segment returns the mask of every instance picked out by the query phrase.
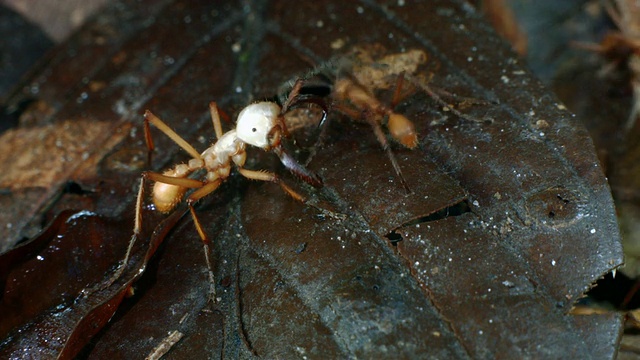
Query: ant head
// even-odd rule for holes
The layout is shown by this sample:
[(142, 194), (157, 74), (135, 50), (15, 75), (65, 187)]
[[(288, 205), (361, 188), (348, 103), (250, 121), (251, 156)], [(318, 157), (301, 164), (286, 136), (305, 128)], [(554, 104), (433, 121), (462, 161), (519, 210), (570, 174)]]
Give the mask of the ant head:
[(248, 144), (265, 149), (270, 148), (269, 134), (272, 129), (277, 123), (277, 119), (281, 111), (280, 106), (272, 102), (258, 102), (245, 107), (240, 113), (238, 117), (236, 131), (239, 139)]

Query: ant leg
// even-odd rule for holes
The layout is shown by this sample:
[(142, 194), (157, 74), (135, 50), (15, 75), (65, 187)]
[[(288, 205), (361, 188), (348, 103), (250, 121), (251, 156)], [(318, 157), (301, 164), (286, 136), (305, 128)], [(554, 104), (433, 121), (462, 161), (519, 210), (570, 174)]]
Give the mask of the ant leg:
[(363, 118), (370, 124), (377, 139), (390, 160), (393, 167), (407, 193), (412, 193), (402, 173), (401, 169), (384, 133), (379, 122), (371, 110), (366, 109), (363, 111), (358, 111), (349, 107), (339, 105), (334, 107), (342, 113), (353, 119)]
[(298, 78), (300, 79), (297, 79), (288, 96), (282, 107), (282, 113), (286, 113), (288, 111), (290, 106), (294, 103), (295, 99), (297, 98), (304, 83), (304, 79)]
[(622, 18), (621, 19), (621, 14), (620, 10), (616, 9), (611, 1), (606, 1), (605, 0), (604, 5), (605, 10), (618, 29), (623, 30), (621, 29), (625, 29)]
[(123, 273), (129, 261), (133, 247), (141, 233), (142, 213), (142, 205), (144, 197), (144, 193), (145, 179), (149, 179), (153, 181), (167, 183), (171, 185), (176, 185), (191, 188), (203, 187), (203, 183), (199, 181), (191, 179), (169, 177), (157, 173), (149, 172), (144, 172), (140, 179), (139, 188), (136, 203), (136, 208), (134, 224), (134, 230), (131, 238), (124, 258), (115, 273), (111, 277), (104, 288), (108, 287), (116, 281)]
[(222, 182), (221, 178), (214, 181), (207, 183), (203, 186), (195, 191), (188, 197), (186, 201), (190, 211), (194, 224), (203, 244), (203, 252), (204, 250), (206, 264), (208, 269), (210, 286), (210, 301), (216, 303), (216, 291), (215, 287), (216, 285), (214, 272), (210, 257), (211, 248), (210, 247), (211, 242), (202, 225), (195, 211), (193, 204), (201, 198), (206, 196), (216, 190)]
[(333, 110), (334, 109), (351, 119), (358, 120), (360, 119), (362, 114), (360, 110), (355, 109), (351, 107), (346, 106), (339, 104), (333, 106)]
[(446, 109), (454, 114), (459, 117), (473, 122), (478, 122), (479, 120), (474, 118), (459, 111), (450, 105), (428, 85), (422, 81), (412, 76), (405, 74), (405, 78), (421, 89), (435, 101)]
[(269, 172), (265, 171), (261, 171), (251, 170), (239, 167), (238, 170), (243, 176), (249, 179), (276, 183), (290, 196), (296, 200), (306, 204), (307, 199), (292, 189), (287, 185), (274, 173)]
[(633, 92), (633, 105), (629, 116), (624, 127), (628, 130), (632, 130), (635, 125), (638, 119), (638, 115), (640, 115), (640, 82), (634, 80), (632, 84)]
[(346, 215), (334, 212), (323, 208), (308, 202), (306, 198), (292, 189), (281, 180), (276, 174), (265, 171), (250, 170), (238, 167), (238, 171), (247, 178), (253, 180), (266, 181), (276, 183), (290, 196), (294, 199), (304, 204), (312, 207), (324, 214), (333, 218), (342, 220), (346, 219)]
[(153, 150), (153, 143), (151, 140), (151, 147), (150, 149), (149, 144), (151, 137), (149, 130), (149, 122), (153, 123), (154, 125), (183, 149), (189, 153), (193, 158), (197, 159), (201, 159), (200, 154), (187, 142), (174, 131), (160, 119), (151, 112), (152, 111), (147, 110), (144, 115), (145, 127), (145, 137), (147, 141), (147, 144), (149, 151)]
[(218, 139), (222, 138), (223, 133), (221, 124), (220, 117), (217, 105), (214, 101), (209, 103), (211, 117), (213, 124), (217, 140)]
[(152, 158), (152, 154), (155, 148), (153, 140), (151, 135), (149, 121), (147, 121), (145, 116), (145, 120), (143, 124), (144, 133), (146, 146), (147, 146), (147, 166), (151, 165)]
[(284, 116), (289, 110), (290, 106), (295, 103), (295, 101), (299, 94), (301, 88), (303, 84), (303, 79), (297, 79), (297, 80), (289, 93), (287, 98), (284, 102), (281, 109), (280, 113), (277, 119), (278, 119), (279, 124), (284, 137), (291, 138), (290, 133), (287, 127)]
[(153, 181), (162, 183), (170, 185), (174, 185), (186, 188), (201, 188), (206, 184), (203, 182), (198, 180), (187, 178), (181, 178), (163, 175), (162, 174), (148, 171), (143, 173), (143, 177)]
[(102, 286), (100, 290), (105, 289), (110, 286), (116, 281), (120, 278), (126, 268), (130, 258), (133, 247), (141, 232), (142, 214), (142, 204), (144, 196), (144, 175), (140, 180), (139, 188), (136, 203), (136, 208), (134, 224), (134, 230), (126, 251), (125, 256), (118, 267), (115, 273), (111, 276), (106, 285)]
[(299, 163), (286, 151), (284, 147), (280, 146), (275, 147), (273, 151), (277, 154), (281, 162), (290, 172), (301, 180), (316, 188), (320, 188), (323, 187), (323, 182), (321, 178), (316, 174), (310, 171)]
[(380, 124), (370, 111), (365, 111), (362, 115), (372, 127), (375, 135), (378, 141), (381, 145), (386, 153), (391, 162), (394, 169), (407, 193), (408, 195), (412, 192), (409, 187), (402, 173), (401, 169), (393, 152), (390, 147), (388, 142), (386, 136), (382, 130)]
[(394, 92), (390, 106), (393, 110), (396, 106), (405, 96), (402, 92), (402, 87), (404, 86), (405, 72), (403, 71), (397, 76), (396, 83)]

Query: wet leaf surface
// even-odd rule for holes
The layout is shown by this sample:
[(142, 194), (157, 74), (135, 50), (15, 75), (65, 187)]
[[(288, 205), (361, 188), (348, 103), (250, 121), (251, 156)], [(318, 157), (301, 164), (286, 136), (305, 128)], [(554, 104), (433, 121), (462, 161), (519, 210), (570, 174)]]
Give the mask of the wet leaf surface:
[[(10, 189), (2, 200), (9, 211), (7, 223), (22, 224), (21, 217), (45, 219), (79, 201), (89, 213), (63, 213), (35, 241), (2, 256), (5, 291), (0, 306), (13, 315), (0, 321), (1, 355), (18, 357), (23, 350), (48, 356), (72, 357), (79, 351), (88, 358), (137, 357), (159, 351), (164, 342), (175, 358), (230, 357), (290, 358), (295, 357), (432, 358), (558, 357), (613, 358), (622, 320), (616, 315), (568, 316), (571, 305), (599, 278), (623, 261), (610, 192), (588, 136), (566, 109), (525, 70), (474, 9), (465, 3), (442, 1), (400, 6), (396, 3), (257, 3), (250, 7), (204, 2), (148, 1), (144, 3), (118, 2), (54, 53), (48, 66), (30, 81), (21, 97), (36, 97), (54, 111), (31, 126), (97, 125), (100, 131), (85, 131), (75, 145), (66, 147), (58, 171), (34, 184), (13, 179), (3, 186)], [(136, 190), (145, 155), (140, 114), (149, 107), (201, 151), (214, 139), (206, 104), (214, 99), (231, 115), (251, 100), (275, 96), (283, 83), (338, 55), (366, 43), (379, 44), (391, 54), (417, 48), (427, 52), (427, 64), (419, 68), (431, 85), (453, 94), (452, 106), (463, 104), (455, 98), (479, 98), (479, 103), (457, 108), (478, 122), (459, 118), (418, 89), (403, 100), (396, 109), (414, 121), (420, 135), (420, 148), (413, 151), (392, 146), (412, 193), (406, 193), (369, 126), (332, 111), (325, 141), (308, 166), (322, 177), (326, 186), (318, 191), (285, 176), (287, 181), (329, 213), (293, 201), (274, 184), (253, 184), (235, 175), (197, 208), (200, 218), (212, 240), (218, 303), (209, 302), (209, 288), (201, 242), (183, 207), (168, 217), (144, 208), (144, 236), (134, 249), (134, 257), (120, 279), (108, 284), (132, 234)], [(153, 169), (186, 160), (186, 154), (156, 130)], [(277, 160), (251, 152), (248, 169), (279, 169)], [(57, 144), (44, 141), (32, 147), (48, 155)], [(60, 191), (69, 180), (75, 181), (83, 191)], [(175, 345), (167, 338), (172, 331), (182, 336)], [(29, 234), (32, 230), (15, 229), (11, 234)], [(380, 99), (390, 99), (390, 91), (381, 91)], [(32, 160), (25, 166), (38, 169), (38, 161)]]

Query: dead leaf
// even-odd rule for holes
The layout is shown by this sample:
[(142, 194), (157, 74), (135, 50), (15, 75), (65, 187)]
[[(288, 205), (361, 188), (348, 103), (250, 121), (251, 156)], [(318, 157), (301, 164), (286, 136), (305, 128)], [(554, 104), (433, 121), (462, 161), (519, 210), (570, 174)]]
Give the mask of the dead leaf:
[[(288, 182), (347, 217), (337, 219), (292, 201), (275, 184), (250, 184), (235, 176), (198, 207), (202, 222), (212, 239), (219, 303), (207, 303), (208, 287), (202, 246), (190, 220), (161, 224), (162, 215), (144, 211), (147, 235), (130, 272), (146, 267), (132, 298), (124, 301), (106, 327), (103, 320), (113, 313), (123, 294), (120, 287), (100, 298), (99, 333), (84, 350), (83, 357), (125, 357), (153, 354), (172, 332), (183, 334), (179, 342), (170, 344), (170, 354), (179, 357), (357, 357), (372, 358), (433, 357), (443, 358), (550, 357), (612, 358), (622, 322), (618, 315), (576, 316), (567, 314), (572, 305), (597, 279), (622, 263), (622, 252), (610, 192), (587, 133), (573, 121), (571, 114), (521, 66), (507, 45), (494, 38), (478, 12), (470, 6), (442, 1), (418, 3), (271, 3), (246, 9), (237, 4), (179, 3), (168, 1), (144, 6), (126, 2), (105, 25), (116, 36), (106, 43), (96, 63), (88, 55), (68, 60), (69, 47), (76, 49), (82, 32), (51, 57), (55, 75), (65, 58), (72, 76), (80, 63), (90, 68), (91, 81), (104, 82), (83, 104), (72, 103), (91, 86), (80, 77), (44, 77), (39, 95), (58, 105), (55, 118), (70, 119), (79, 112), (97, 119), (117, 118), (120, 125), (132, 121), (134, 130), (96, 166), (91, 199), (98, 217), (81, 218), (65, 239), (70, 243), (84, 237), (101, 243), (114, 242), (121, 251), (129, 241), (138, 171), (126, 154), (144, 154), (139, 113), (149, 107), (201, 151), (211, 143), (213, 133), (207, 111), (208, 101), (215, 100), (231, 113), (255, 98), (273, 97), (282, 83), (335, 56), (335, 43), (341, 41), (340, 53), (374, 40), (394, 55), (408, 49), (422, 49), (429, 60), (417, 70), (432, 75), (429, 82), (457, 97), (482, 99), (483, 103), (463, 109), (476, 122), (459, 118), (418, 90), (396, 108), (415, 122), (420, 136), (420, 149), (413, 151), (393, 147), (413, 193), (407, 195), (368, 126), (334, 114), (328, 126), (328, 139), (308, 166), (325, 179), (325, 188), (316, 191), (288, 177)], [(39, 332), (16, 332), (36, 323), (65, 331), (61, 347), (32, 343), (32, 350), (72, 357), (88, 339), (74, 335), (94, 318), (91, 306), (66, 318), (64, 310), (58, 318), (66, 327), (46, 318), (61, 300), (53, 300), (33, 311), (16, 315), (0, 353), (10, 355)], [(67, 295), (73, 300), (82, 288), (103, 282), (121, 257), (109, 256)], [(157, 147), (154, 168), (186, 159), (171, 141), (154, 132)], [(251, 156), (250, 169), (279, 168), (277, 160)], [(147, 239), (163, 244), (149, 264), (143, 261), (155, 248), (145, 252)], [(129, 272), (117, 284), (135, 280)], [(79, 253), (77, 259), (86, 262), (94, 258)], [(36, 262), (31, 253), (21, 261)], [(55, 289), (52, 299), (64, 298)], [(35, 273), (48, 278), (52, 271)], [(388, 91), (376, 95), (388, 100)]]

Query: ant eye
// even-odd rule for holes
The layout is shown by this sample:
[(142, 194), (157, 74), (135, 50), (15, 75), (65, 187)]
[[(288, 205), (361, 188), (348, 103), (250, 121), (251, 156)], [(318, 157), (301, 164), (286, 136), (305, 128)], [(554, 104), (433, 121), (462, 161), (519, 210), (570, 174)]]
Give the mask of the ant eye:
[(252, 132), (256, 132), (258, 130), (256, 128), (252, 128)]

